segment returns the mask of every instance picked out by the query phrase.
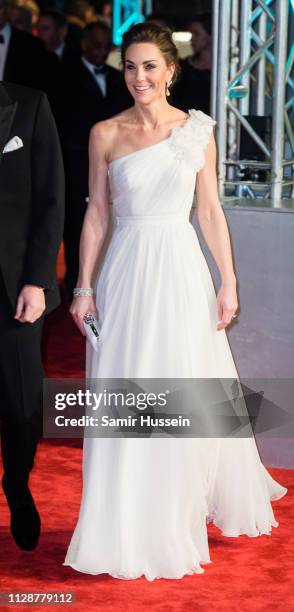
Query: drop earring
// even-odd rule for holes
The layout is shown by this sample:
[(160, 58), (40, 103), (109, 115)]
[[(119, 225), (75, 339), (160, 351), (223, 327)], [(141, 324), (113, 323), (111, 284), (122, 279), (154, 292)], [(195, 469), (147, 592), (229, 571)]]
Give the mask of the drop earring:
[(172, 83), (172, 79), (168, 82), (170, 83), (166, 83), (166, 96), (169, 96), (170, 94), (169, 87), (170, 87)]

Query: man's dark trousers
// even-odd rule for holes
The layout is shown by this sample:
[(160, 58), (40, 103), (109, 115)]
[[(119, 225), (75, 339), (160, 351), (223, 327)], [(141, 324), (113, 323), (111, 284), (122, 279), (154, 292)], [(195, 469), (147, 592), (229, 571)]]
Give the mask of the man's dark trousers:
[(0, 388), (1, 396), (0, 409), (1, 431), (1, 447), (7, 498), (11, 510), (31, 502), (31, 496), (27, 485), (30, 472), (33, 466), (37, 443), (42, 433), (42, 389), (43, 369), (41, 359), (40, 345), (43, 322), (43, 316), (34, 323), (21, 323), (15, 320), (11, 305), (9, 301), (0, 270)]

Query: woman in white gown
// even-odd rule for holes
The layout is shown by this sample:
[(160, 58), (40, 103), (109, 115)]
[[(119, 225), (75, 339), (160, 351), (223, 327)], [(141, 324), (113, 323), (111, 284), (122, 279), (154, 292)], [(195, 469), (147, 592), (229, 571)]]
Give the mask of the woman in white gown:
[[(109, 120), (97, 124), (91, 131), (89, 150), (90, 156), (89, 203), (82, 232), (78, 289), (91, 289), (93, 272), (106, 235), (109, 221), (109, 188), (115, 216), (115, 226), (96, 284), (96, 299), (78, 290), (70, 311), (83, 334), (84, 313), (94, 313), (102, 324), (98, 353), (87, 347), (87, 376), (91, 378), (234, 378), (238, 376), (225, 331), (237, 309), (236, 283), (226, 222), (218, 197), (215, 164), (214, 119), (192, 108), (187, 115), (168, 104), (166, 96), (171, 79), (175, 79), (178, 68), (177, 53), (169, 31), (149, 23), (135, 26), (124, 35), (122, 55), (126, 84), (134, 99), (133, 107)], [(79, 518), (69, 546), (64, 564), (90, 574), (107, 573), (116, 578), (131, 579), (144, 576), (149, 580), (157, 578), (180, 578), (187, 574), (204, 572), (202, 565), (211, 562), (208, 545), (207, 523), (212, 520), (225, 536), (270, 534), (277, 525), (270, 501), (283, 497), (287, 490), (272, 478), (261, 462), (254, 438), (171, 438), (85, 438), (83, 456), (83, 491)], [(189, 217), (195, 188), (196, 175), (197, 214), (202, 231), (219, 268), (222, 283), (216, 298), (211, 276)]]

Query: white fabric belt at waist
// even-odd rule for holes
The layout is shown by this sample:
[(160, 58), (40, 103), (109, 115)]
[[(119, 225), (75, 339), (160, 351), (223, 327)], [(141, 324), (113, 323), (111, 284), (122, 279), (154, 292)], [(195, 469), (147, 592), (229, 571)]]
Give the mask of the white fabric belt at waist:
[(162, 215), (142, 215), (120, 216), (116, 216), (116, 221), (118, 226), (133, 225), (168, 225), (172, 224), (176, 225), (180, 223), (190, 224), (189, 217), (185, 214), (164, 214)]

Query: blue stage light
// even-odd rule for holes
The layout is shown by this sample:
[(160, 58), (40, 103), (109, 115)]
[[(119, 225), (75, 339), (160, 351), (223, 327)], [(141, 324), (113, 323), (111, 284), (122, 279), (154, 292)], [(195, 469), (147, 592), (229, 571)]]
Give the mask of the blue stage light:
[(113, 43), (119, 46), (122, 42), (122, 36), (129, 28), (137, 23), (143, 22), (145, 18), (142, 12), (142, 2), (139, 0), (114, 0), (113, 5)]

